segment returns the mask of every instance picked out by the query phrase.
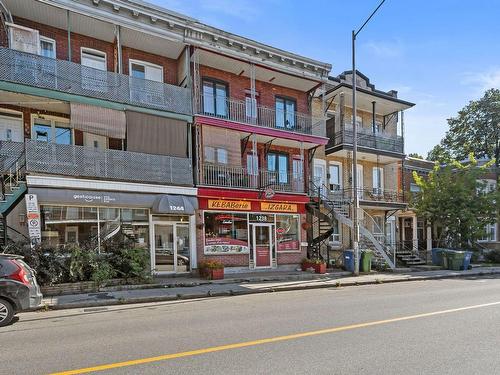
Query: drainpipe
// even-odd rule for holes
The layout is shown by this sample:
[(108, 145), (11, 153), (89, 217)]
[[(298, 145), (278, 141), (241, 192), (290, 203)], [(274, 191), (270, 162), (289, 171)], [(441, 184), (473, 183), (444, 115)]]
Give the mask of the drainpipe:
[(117, 64), (118, 66), (117, 73), (122, 74), (123, 70), (122, 57), (121, 35), (121, 29), (119, 25), (115, 25), (115, 33), (117, 45)]
[(374, 100), (372, 103), (372, 129), (374, 135), (376, 132), (376, 103)]
[(67, 10), (67, 33), (68, 51), (68, 61), (72, 62), (72, 58), (71, 39), (71, 25), (70, 12), (71, 11)]

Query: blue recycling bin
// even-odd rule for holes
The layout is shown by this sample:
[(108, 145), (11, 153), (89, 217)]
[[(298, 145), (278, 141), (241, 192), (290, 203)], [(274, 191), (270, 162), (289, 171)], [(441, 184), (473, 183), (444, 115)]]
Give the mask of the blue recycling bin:
[(446, 249), (438, 248), (434, 248), (431, 250), (432, 258), (432, 263), (437, 266), (444, 266), (443, 259), (443, 253), (445, 250)]
[(474, 254), (470, 251), (466, 251), (465, 254), (463, 262), (463, 270), (468, 270), (470, 266), (471, 262), (472, 254)]
[(343, 260), (344, 268), (347, 270), (345, 271), (354, 272), (355, 267), (354, 256), (354, 251), (352, 250), (345, 250), (343, 253)]

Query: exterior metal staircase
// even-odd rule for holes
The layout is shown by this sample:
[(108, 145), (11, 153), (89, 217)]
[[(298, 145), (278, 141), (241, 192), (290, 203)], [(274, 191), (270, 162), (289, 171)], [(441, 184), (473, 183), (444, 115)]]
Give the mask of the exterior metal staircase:
[[(350, 213), (352, 206), (352, 200), (344, 198), (342, 194), (334, 191), (330, 191), (326, 186), (320, 186), (312, 181), (311, 186), (311, 192), (313, 192), (313, 198), (319, 207), (314, 210), (312, 204), (308, 206), (311, 213), (318, 215), (318, 211), (321, 212), (321, 217), (324, 221), (328, 221), (332, 227), (335, 219), (340, 223), (353, 229), (354, 223), (350, 217)], [(369, 249), (374, 250), (376, 257), (380, 258), (385, 263), (392, 269), (396, 268), (395, 247), (386, 244), (386, 239), (377, 235), (377, 237), (359, 221), (360, 241), (360, 249)], [(325, 240), (325, 235), (329, 232), (328, 237), (333, 233), (333, 227), (331, 230), (314, 238), (310, 246), (314, 248), (317, 244)], [(368, 217), (370, 216), (365, 212), (363, 212)]]
[(0, 204), (0, 246), (6, 245), (7, 241), (7, 216), (24, 196), (27, 190), (26, 179), (26, 162), (25, 153), (23, 152), (19, 157), (6, 167), (3, 167), (0, 178), (1, 187)]

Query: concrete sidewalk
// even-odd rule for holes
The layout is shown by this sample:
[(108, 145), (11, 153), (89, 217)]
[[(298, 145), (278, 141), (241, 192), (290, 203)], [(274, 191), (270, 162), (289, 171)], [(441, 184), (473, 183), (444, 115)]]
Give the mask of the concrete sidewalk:
[(239, 278), (208, 282), (198, 282), (193, 279), (183, 286), (184, 280), (170, 280), (164, 284), (156, 284), (155, 288), (106, 291), (94, 293), (66, 295), (44, 298), (43, 305), (53, 309), (61, 309), (91, 307), (136, 303), (168, 301), (180, 299), (188, 299), (260, 293), (275, 292), (306, 289), (340, 287), (410, 281), (417, 281), (458, 277), (476, 277), (496, 274), (500, 274), (500, 267), (479, 267), (464, 271), (454, 271), (448, 270), (413, 272), (401, 274), (389, 273), (375, 273), (353, 277), (341, 272), (324, 275), (317, 275), (313, 278), (310, 274), (302, 273), (302, 277), (296, 274), (297, 280), (280, 281), (277, 275), (274, 281), (272, 276), (261, 275), (259, 280), (233, 275)]

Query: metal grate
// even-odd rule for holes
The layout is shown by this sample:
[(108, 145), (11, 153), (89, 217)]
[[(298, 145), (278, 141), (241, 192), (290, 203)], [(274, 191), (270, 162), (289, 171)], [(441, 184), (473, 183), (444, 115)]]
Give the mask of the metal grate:
[(0, 141), (0, 164), (1, 172), (7, 172), (9, 168), (20, 157), (24, 150), (24, 143), (22, 142)]
[(193, 185), (192, 165), (189, 158), (185, 158), (148, 154), (117, 150), (99, 149), (81, 146), (56, 144), (31, 140), (26, 140), (26, 166), (27, 172), (62, 175), (69, 176), (142, 182), (143, 183), (166, 183), (176, 185)]
[(192, 115), (191, 94), (189, 89), (169, 84), (137, 78), (111, 72), (103, 71), (67, 61), (49, 58), (0, 47), (0, 80), (28, 85), (33, 87), (42, 88), (133, 105), (188, 115)]

